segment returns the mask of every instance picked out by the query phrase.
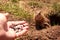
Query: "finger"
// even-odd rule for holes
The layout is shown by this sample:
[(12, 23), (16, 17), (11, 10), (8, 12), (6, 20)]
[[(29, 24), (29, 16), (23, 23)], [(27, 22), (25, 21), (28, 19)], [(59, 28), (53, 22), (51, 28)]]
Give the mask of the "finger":
[(9, 16), (9, 13), (7, 13), (3, 14), (7, 17)]
[(28, 31), (29, 27), (29, 25), (30, 24), (26, 23), (22, 25), (24, 26), (23, 29), (27, 29)]
[(27, 32), (29, 30), (24, 29), (26, 30), (22, 30), (21, 32), (16, 33), (16, 37), (19, 37)]
[(10, 21), (8, 22), (15, 25), (22, 24), (26, 23), (26, 21), (25, 21)]
[(0, 22), (1, 22), (4, 23), (2, 22), (7, 22), (7, 20), (4, 14), (0, 13)]
[(8, 19), (9, 15), (9, 13), (6, 13), (4, 14), (7, 19)]
[(22, 25), (27, 26), (30, 24), (26, 23)]
[(29, 26), (25, 26), (24, 28), (23, 26), (23, 31), (24, 29), (28, 30), (29, 28)]
[(9, 28), (10, 29), (6, 32), (6, 36), (12, 38), (16, 37), (15, 36), (15, 31), (13, 29)]
[(23, 26), (23, 30), (17, 33), (16, 32), (16, 37), (19, 37), (27, 32), (29, 28), (29, 26), (25, 26), (24, 28)]

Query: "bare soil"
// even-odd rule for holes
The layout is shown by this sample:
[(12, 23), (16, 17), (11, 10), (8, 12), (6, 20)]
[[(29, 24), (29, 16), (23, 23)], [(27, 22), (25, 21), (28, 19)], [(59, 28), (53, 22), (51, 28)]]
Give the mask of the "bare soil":
[(20, 36), (20, 40), (60, 40), (60, 26), (53, 26), (50, 28), (42, 29), (42, 30), (30, 29), (27, 34), (22, 36), (21, 38)]

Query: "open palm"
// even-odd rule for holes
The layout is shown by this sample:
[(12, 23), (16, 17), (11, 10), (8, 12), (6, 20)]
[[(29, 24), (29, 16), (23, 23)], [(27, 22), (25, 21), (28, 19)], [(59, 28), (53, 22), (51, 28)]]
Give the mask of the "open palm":
[[(8, 13), (4, 14), (1, 14), (0, 12), (0, 26), (2, 26), (1, 29), (2, 29), (0, 35), (1, 35), (0, 40), (13, 40), (18, 37), (19, 37), (27, 32), (29, 27), (27, 22), (25, 21), (8, 21)], [(21, 29), (24, 29), (18, 32), (17, 32), (12, 28), (15, 27), (14, 25), (18, 25), (17, 26), (21, 24), (22, 25), (23, 25), (25, 26)], [(19, 27), (20, 27), (21, 26), (19, 26)], [(2, 35), (3, 35), (3, 36), (2, 37)]]

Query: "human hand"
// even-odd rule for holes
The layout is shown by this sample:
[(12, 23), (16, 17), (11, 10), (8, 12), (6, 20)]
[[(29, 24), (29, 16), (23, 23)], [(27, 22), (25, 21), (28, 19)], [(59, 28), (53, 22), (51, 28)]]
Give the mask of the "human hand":
[[(13, 40), (18, 37), (19, 37), (27, 32), (29, 27), (27, 22), (25, 21), (8, 21), (8, 13), (4, 14), (1, 14), (0, 12), (0, 30), (1, 28), (0, 33), (1, 31), (0, 36), (0, 40)], [(19, 25), (24, 25), (24, 27), (22, 27), (22, 30), (17, 32), (13, 29), (14, 27), (18, 26)], [(15, 24), (16, 26), (14, 26)]]

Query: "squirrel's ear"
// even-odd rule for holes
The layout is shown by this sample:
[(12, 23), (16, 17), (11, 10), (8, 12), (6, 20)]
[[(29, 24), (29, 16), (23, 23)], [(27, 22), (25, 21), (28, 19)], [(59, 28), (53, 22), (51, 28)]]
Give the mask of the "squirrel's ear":
[(41, 14), (41, 10), (37, 10), (39, 11), (36, 11), (36, 15), (40, 15)]
[(38, 15), (41, 15), (41, 13), (40, 11)]

